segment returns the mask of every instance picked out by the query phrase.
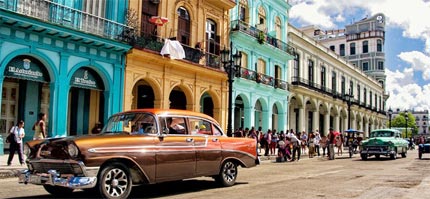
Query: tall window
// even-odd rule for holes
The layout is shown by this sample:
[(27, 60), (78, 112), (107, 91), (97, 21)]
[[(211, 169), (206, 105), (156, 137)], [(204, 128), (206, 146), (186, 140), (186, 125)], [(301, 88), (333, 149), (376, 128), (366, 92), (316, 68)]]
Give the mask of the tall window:
[(368, 41), (363, 41), (362, 46), (363, 44), (363, 53), (368, 53), (369, 49), (367, 48), (369, 48)]
[(282, 27), (280, 18), (278, 17), (275, 18), (275, 22), (276, 38), (279, 40), (281, 40), (282, 31)]
[(214, 54), (219, 54), (219, 47), (220, 37), (216, 35), (217, 31), (217, 24), (212, 20), (211, 19), (207, 19), (206, 24), (206, 39), (207, 43), (206, 48), (207, 52)]
[(244, 22), (249, 23), (248, 10), (248, 1), (246, 0), (240, 0), (239, 6), (240, 4), (239, 11), (239, 20), (243, 21)]
[(314, 79), (313, 75), (314, 77), (314, 62), (312, 60), (308, 60), (308, 80), (311, 85), (313, 84), (314, 80), (312, 79)]
[(294, 60), (293, 69), (293, 73), (294, 77), (299, 78), (300, 76), (300, 55), (297, 53), (295, 53)]
[(321, 71), (320, 75), (321, 83), (322, 88), (325, 89), (326, 87), (326, 70), (325, 66), (321, 66)]
[(364, 103), (366, 106), (367, 102), (367, 90), (365, 87), (363, 90), (363, 95)]
[(361, 102), (361, 98), (360, 85), (357, 84), (357, 96), (358, 102)]
[(154, 24), (149, 22), (149, 19), (153, 16), (158, 16), (158, 4), (155, 4), (149, 1), (142, 1), (142, 7), (141, 24), (141, 28), (142, 34), (147, 35), (157, 35), (156, 30), (157, 30), (157, 26)]
[(331, 51), (335, 51), (335, 47), (336, 46), (332, 45), (329, 47)]
[(275, 66), (275, 79), (281, 79), (282, 70), (280, 66), (276, 65)]
[(378, 61), (378, 70), (384, 70), (384, 62), (382, 61)]
[(332, 90), (334, 93), (337, 92), (337, 86), (336, 81), (337, 77), (336, 76), (336, 72), (333, 71), (332, 74)]
[(373, 104), (372, 101), (373, 103), (372, 96), (372, 91), (369, 91), (369, 100), (370, 106), (371, 108)]
[(351, 79), (350, 82), (350, 87), (349, 88), (351, 93), (348, 94), (354, 95), (354, 92), (353, 87), (354, 89), (353, 85), (353, 81)]
[(257, 28), (263, 31), (266, 29), (266, 13), (263, 7), (260, 6), (258, 10), (258, 23), (260, 24), (257, 24)]
[(242, 53), (241, 63), (241, 67), (246, 68), (248, 68), (248, 55), (244, 52), (242, 50), (241, 55)]
[(264, 60), (262, 59), (258, 59), (257, 70), (256, 69), (257, 73), (265, 74), (266, 72), (266, 64)]
[(346, 82), (344, 81), (346, 81), (344, 76), (341, 76), (341, 93), (343, 97), (346, 93), (345, 90), (346, 92)]
[(364, 71), (368, 71), (369, 69), (369, 63), (367, 62), (363, 62), (362, 66), (362, 70)]
[(356, 46), (355, 48), (355, 43), (351, 43), (350, 46), (350, 55), (355, 55), (356, 54), (355, 50)]
[[(83, 11), (90, 14), (103, 18), (105, 18), (105, 15), (106, 1), (84, 0), (83, 1), (82, 3), (83, 7)], [(66, 4), (64, 4), (67, 6), (70, 6)], [(65, 1), (66, 3), (69, 1)], [(71, 2), (70, 0), (69, 2)]]
[(181, 42), (183, 44), (190, 45), (190, 35), (191, 25), (189, 13), (184, 7), (179, 7), (177, 11), (178, 17), (178, 25), (177, 40)]
[(339, 48), (340, 50), (340, 56), (345, 56), (345, 44), (340, 44)]
[(377, 40), (377, 52), (382, 52), (382, 40)]

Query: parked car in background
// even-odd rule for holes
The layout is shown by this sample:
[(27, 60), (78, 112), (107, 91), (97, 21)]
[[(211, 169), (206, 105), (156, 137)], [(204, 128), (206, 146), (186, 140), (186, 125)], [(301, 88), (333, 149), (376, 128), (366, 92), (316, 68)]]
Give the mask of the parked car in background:
[(54, 195), (63, 196), (77, 189), (101, 194), (103, 198), (128, 198), (133, 185), (158, 183), (202, 176), (211, 176), (223, 186), (234, 186), (238, 173), (238, 166), (245, 167), (254, 167), (259, 163), (255, 139), (227, 137), (221, 129), (217, 121), (204, 114), (180, 110), (139, 109), (115, 114), (110, 118), (100, 134), (87, 136), (75, 137), (55, 138), (38, 141), (30, 141), (25, 144), (25, 150), (28, 157), (27, 161), (28, 169), (22, 172), (19, 179), (20, 183), (29, 183), (43, 186), (46, 191)]
[(418, 155), (419, 159), (422, 159), (422, 155), (425, 153), (430, 153), (430, 137), (426, 137), (424, 141), (425, 143), (418, 144)]
[(408, 142), (401, 138), (401, 134), (400, 131), (393, 129), (379, 129), (371, 131), (369, 139), (362, 141), (361, 159), (366, 161), (368, 157), (374, 156), (379, 159), (381, 155), (388, 156), (392, 159), (397, 159), (397, 154), (401, 154), (402, 157), (406, 157), (408, 146)]

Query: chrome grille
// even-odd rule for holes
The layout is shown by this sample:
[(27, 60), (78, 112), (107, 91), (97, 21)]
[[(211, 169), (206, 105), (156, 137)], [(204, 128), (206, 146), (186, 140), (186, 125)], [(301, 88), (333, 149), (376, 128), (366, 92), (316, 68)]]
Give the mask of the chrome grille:
[(73, 174), (77, 176), (79, 176), (83, 175), (83, 172), (79, 164), (73, 163), (53, 163), (39, 162), (35, 162), (31, 163), (30, 161), (31, 166), (32, 170), (36, 173), (48, 173), (49, 170), (56, 170), (58, 173), (63, 174)]

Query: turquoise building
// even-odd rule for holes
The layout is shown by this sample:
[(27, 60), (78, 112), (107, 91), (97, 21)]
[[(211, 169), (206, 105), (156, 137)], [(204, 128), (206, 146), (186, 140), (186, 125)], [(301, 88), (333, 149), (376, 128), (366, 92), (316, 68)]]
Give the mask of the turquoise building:
[(242, 55), (241, 67), (239, 73), (234, 81), (233, 90), (233, 97), (234, 117), (233, 128), (236, 129), (240, 127), (262, 127), (263, 131), (270, 129), (283, 130), (287, 130), (288, 110), (288, 100), (289, 94), (287, 81), (288, 61), (292, 59), (293, 49), (287, 45), (287, 36), (288, 12), (291, 7), (285, 0), (273, 0), (269, 1), (259, 0), (236, 0), (237, 5), (230, 12), (231, 23), (230, 38), (233, 44), (233, 51), (241, 51)]
[(108, 116), (122, 110), (123, 96), (125, 59), (126, 53), (131, 47), (126, 43), (129, 37), (130, 29), (124, 24), (128, 6), (127, 1), (117, 0), (102, 1), (80, 0), (0, 0), (0, 87), (2, 95), (1, 100), (0, 135), (5, 136), (10, 127), (20, 120), (25, 120), (26, 141), (32, 139), (34, 133), (32, 127), (39, 113), (47, 113), (48, 136), (62, 136), (88, 134), (97, 122), (105, 122)]

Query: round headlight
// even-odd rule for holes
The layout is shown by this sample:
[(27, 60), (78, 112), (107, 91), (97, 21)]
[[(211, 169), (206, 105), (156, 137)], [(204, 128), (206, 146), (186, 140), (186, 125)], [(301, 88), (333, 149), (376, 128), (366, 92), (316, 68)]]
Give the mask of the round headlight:
[(68, 152), (70, 156), (70, 157), (74, 158), (78, 156), (79, 152), (79, 150), (75, 144), (72, 143), (68, 145)]
[(31, 152), (30, 147), (26, 144), (24, 144), (23, 151), (24, 154), (28, 157), (29, 156)]

